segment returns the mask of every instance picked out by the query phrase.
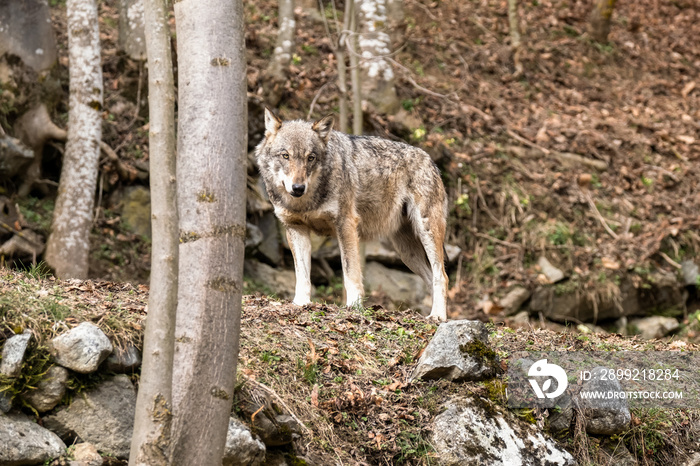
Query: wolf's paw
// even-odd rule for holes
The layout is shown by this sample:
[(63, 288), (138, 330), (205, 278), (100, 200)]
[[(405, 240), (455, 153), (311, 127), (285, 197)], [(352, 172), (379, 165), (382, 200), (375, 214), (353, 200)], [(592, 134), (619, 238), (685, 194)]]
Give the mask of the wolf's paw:
[(304, 297), (298, 298), (296, 296), (292, 302), (294, 305), (303, 306), (311, 303), (311, 302), (310, 298), (302, 298)]
[(436, 323), (443, 322), (447, 320), (445, 314), (433, 313), (431, 313), (427, 318), (427, 319)]

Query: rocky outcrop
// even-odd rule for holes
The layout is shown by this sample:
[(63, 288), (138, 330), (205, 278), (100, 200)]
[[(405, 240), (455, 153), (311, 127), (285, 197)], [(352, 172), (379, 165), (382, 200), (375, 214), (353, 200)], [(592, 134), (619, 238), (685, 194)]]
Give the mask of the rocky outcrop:
[(118, 375), (104, 381), (95, 388), (84, 392), (68, 406), (51, 415), (44, 418), (45, 425), (61, 437), (67, 439), (76, 438), (94, 444), (99, 450), (119, 458), (128, 458), (132, 433), (136, 399), (136, 392), (128, 377), (124, 375)]
[(620, 392), (621, 388), (619, 381), (615, 378), (603, 377), (609, 369), (602, 367), (597, 367), (591, 371), (590, 380), (584, 381), (579, 395), (586, 426), (586, 431), (591, 434), (604, 435), (613, 435), (621, 433), (627, 429), (631, 420), (631, 416), (626, 399), (622, 398), (594, 398), (580, 395), (586, 393), (597, 393)]
[(265, 460), (266, 449), (265, 445), (257, 436), (253, 435), (248, 427), (237, 419), (233, 417), (230, 417), (223, 460), (223, 466), (256, 466), (262, 464)]
[(430, 442), (434, 446), (439, 464), (452, 466), (473, 464), (478, 465), (502, 466), (521, 465), (576, 465), (575, 460), (568, 452), (562, 449), (550, 438), (539, 432), (537, 428), (496, 407), (479, 405), (476, 400), (465, 398), (457, 398), (446, 403), (442, 413), (436, 416), (432, 424)]

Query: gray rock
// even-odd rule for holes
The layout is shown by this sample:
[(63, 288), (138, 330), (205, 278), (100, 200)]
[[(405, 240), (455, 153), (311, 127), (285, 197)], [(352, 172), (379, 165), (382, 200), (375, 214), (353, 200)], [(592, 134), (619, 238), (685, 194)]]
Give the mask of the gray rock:
[[(244, 263), (244, 275), (268, 287), (280, 298), (290, 299), (294, 297), (296, 283), (294, 271), (274, 268), (266, 264), (253, 260), (246, 260)], [(316, 292), (312, 286), (312, 288), (312, 295)]]
[(258, 226), (262, 234), (263, 238), (257, 249), (259, 253), (273, 264), (278, 265), (282, 263), (282, 249), (280, 241), (280, 230), (278, 226), (278, 221), (273, 212), (267, 212), (260, 217), (258, 224)]
[(508, 321), (508, 325), (514, 328), (519, 328), (526, 329), (530, 328), (529, 317), (529, 313), (526, 311), (521, 311), (516, 314)]
[(512, 315), (518, 312), (523, 303), (529, 299), (532, 293), (526, 288), (517, 286), (512, 289), (500, 300), (499, 304), (503, 307), (505, 315), (508, 316)]
[(420, 304), (428, 293), (427, 286), (421, 278), (414, 274), (388, 268), (376, 262), (367, 262), (364, 274), (364, 285), (367, 291), (383, 291), (394, 303), (405, 303), (409, 305)]
[(700, 452), (696, 452), (691, 455), (688, 459), (682, 466), (700, 466)]
[(516, 465), (575, 465), (576, 461), (568, 452), (562, 449), (550, 438), (538, 431), (536, 427), (515, 417), (495, 406), (486, 411), (481, 403), (476, 403), (473, 399), (459, 398), (446, 403), (444, 411), (435, 418), (431, 427), (430, 443), (435, 449), (437, 456), (437, 464), (450, 466), (467, 465), (509, 466)]
[(630, 325), (637, 328), (643, 339), (652, 340), (652, 339), (661, 338), (679, 329), (680, 325), (676, 319), (671, 317), (655, 316), (654, 316), (631, 320)]
[(616, 441), (611, 444), (607, 444), (603, 447), (603, 451), (609, 455), (609, 459), (607, 464), (618, 466), (638, 466), (639, 464), (636, 459), (626, 447), (624, 443), (620, 441)]
[(106, 380), (95, 388), (84, 392), (74, 398), (70, 405), (54, 414), (44, 418), (45, 426), (64, 438), (77, 436), (81, 441), (92, 443), (101, 451), (115, 456), (119, 458), (127, 458), (129, 454), (136, 400), (136, 394), (133, 386), (126, 375), (117, 375)]
[(264, 443), (251, 433), (247, 426), (235, 418), (230, 418), (223, 459), (223, 466), (256, 466), (265, 462), (266, 448)]
[(36, 389), (24, 393), (22, 396), (31, 406), (39, 412), (43, 413), (51, 410), (60, 402), (65, 394), (68, 377), (68, 370), (60, 366), (52, 366), (47, 372), (45, 377), (39, 382)]
[(388, 241), (384, 240), (376, 240), (365, 243), (365, 257), (367, 262), (373, 261), (383, 263), (381, 264), (397, 265), (402, 263), (400, 257), (393, 249)]
[(66, 446), (57, 435), (33, 422), (30, 418), (22, 414), (15, 414), (11, 415), (0, 415), (0, 464), (7, 466), (41, 464), (65, 453)]
[(84, 322), (50, 341), (51, 352), (58, 364), (80, 373), (87, 373), (94, 372), (99, 366), (113, 351), (113, 346), (105, 334), (95, 324)]
[(698, 278), (700, 277), (699, 266), (690, 260), (686, 260), (681, 263), (681, 270), (683, 278), (683, 284), (686, 286), (698, 286)]
[(565, 277), (564, 273), (559, 269), (554, 266), (543, 255), (538, 259), (538, 263), (543, 273), (549, 281), (551, 283), (556, 283), (564, 279)]
[(24, 63), (38, 72), (51, 68), (55, 63), (57, 54), (56, 39), (55, 33), (52, 28), (51, 13), (48, 2), (41, 0), (25, 0), (21, 2), (0, 2), (0, 55), (9, 54), (19, 56)]
[(422, 355), (412, 375), (411, 381), (419, 378), (428, 379), (435, 379), (442, 378), (453, 381), (480, 380), (490, 377), (494, 374), (495, 364), (495, 355), (488, 345), (488, 331), (483, 323), (479, 321), (460, 320), (441, 323)]
[(604, 435), (613, 435), (621, 433), (628, 428), (631, 418), (627, 400), (620, 398), (591, 399), (590, 397), (582, 397), (581, 394), (599, 392), (597, 393), (620, 392), (621, 388), (619, 381), (613, 377), (602, 380), (608, 369), (603, 367), (597, 367), (591, 371), (591, 379), (583, 382), (579, 396), (579, 404), (583, 410), (586, 426), (586, 431), (591, 434)]
[(142, 360), (140, 352), (134, 345), (129, 345), (125, 348), (116, 348), (104, 362), (104, 369), (107, 371), (117, 373), (130, 373), (137, 369), (141, 364)]
[(268, 447), (276, 447), (291, 444), (295, 436), (301, 434), (301, 429), (297, 422), (290, 416), (285, 414), (277, 415), (270, 417), (266, 414), (256, 416), (255, 433), (259, 435), (263, 443)]
[(263, 240), (263, 234), (257, 226), (247, 222), (246, 225), (246, 231), (245, 244), (246, 252), (249, 252), (255, 249)]
[(21, 334), (17, 334), (7, 339), (3, 347), (2, 356), (2, 360), (0, 363), (0, 374), (9, 377), (15, 377), (20, 374), (24, 357), (27, 347), (32, 335), (30, 331), (26, 330)]
[(570, 428), (574, 412), (574, 405), (571, 396), (567, 391), (564, 394), (560, 395), (557, 399), (556, 407), (549, 410), (549, 422), (550, 430), (555, 433), (558, 433), (566, 431)]

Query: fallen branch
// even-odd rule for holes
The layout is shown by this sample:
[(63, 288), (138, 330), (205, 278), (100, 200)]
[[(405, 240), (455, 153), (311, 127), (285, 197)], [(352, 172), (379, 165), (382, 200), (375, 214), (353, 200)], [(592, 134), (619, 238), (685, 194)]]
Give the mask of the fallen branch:
[(507, 130), (508, 134), (515, 139), (530, 147), (533, 150), (528, 150), (522, 147), (516, 146), (507, 146), (508, 151), (519, 157), (540, 157), (543, 155), (556, 159), (562, 163), (567, 164), (583, 165), (601, 171), (607, 170), (608, 164), (603, 161), (590, 159), (575, 153), (553, 151), (537, 145), (523, 138), (510, 130)]
[(611, 229), (599, 211), (589, 192), (584, 190), (584, 195), (588, 201), (589, 205), (596, 216), (607, 232), (615, 239), (619, 238), (617, 234)]

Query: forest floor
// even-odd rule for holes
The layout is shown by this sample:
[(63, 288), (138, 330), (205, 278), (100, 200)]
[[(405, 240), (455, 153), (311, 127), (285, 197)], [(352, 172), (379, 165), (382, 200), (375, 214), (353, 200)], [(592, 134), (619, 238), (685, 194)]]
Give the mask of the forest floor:
[[(301, 419), (308, 431), (290, 447), (270, 450), (267, 454), (306, 458), (318, 464), (435, 464), (435, 453), (428, 440), (431, 421), (451, 397), (470, 395), (499, 410), (507, 405), (503, 375), (483, 382), (408, 381), (417, 361), (436, 328), (434, 324), (412, 311), (390, 311), (377, 306), (355, 311), (321, 303), (300, 307), (256, 294), (243, 297), (237, 388), (232, 409), (250, 426), (251, 420), (244, 407), (255, 402), (259, 382), (280, 397), (271, 403)], [(95, 323), (119, 346), (133, 344), (140, 347), (148, 297), (148, 287), (102, 281), (57, 280), (35, 269), (28, 273), (20, 273), (0, 269), (0, 345), (13, 332), (32, 331), (34, 336), (21, 378), (14, 379), (8, 394), (18, 394), (27, 386), (34, 385), (49, 363), (47, 340), (86, 320)], [(624, 444), (641, 465), (681, 464), (700, 434), (700, 411), (689, 409), (632, 409), (633, 421), (628, 430), (614, 438), (587, 436), (578, 422), (571, 433), (556, 439), (583, 464), (610, 464), (612, 452)], [(535, 329), (514, 329), (488, 323), (489, 345), (494, 351), (501, 370), (506, 371), (508, 357), (519, 351), (698, 351), (700, 347), (682, 342), (646, 341), (614, 335), (591, 335)], [(81, 375), (72, 372), (67, 400), (99, 383), (104, 374)], [(546, 410), (512, 410), (510, 415), (546, 429)], [(138, 374), (132, 380), (138, 384)]]
[[(657, 268), (677, 273), (680, 262), (700, 256), (700, 86), (697, 78), (700, 67), (700, 5), (695, 1), (622, 0), (616, 5), (609, 44), (595, 43), (586, 32), (589, 2), (521, 1), (520, 22), (523, 35), (522, 74), (516, 75), (509, 42), (506, 2), (499, 0), (422, 2), (406, 0), (403, 39), (396, 44), (397, 90), (405, 114), (399, 119), (366, 113), (365, 132), (404, 139), (429, 151), (442, 170), (450, 201), (449, 242), (463, 248), (457, 267), (451, 268), (450, 318), (484, 315), (479, 305), (514, 284), (535, 285), (540, 274), (536, 261), (543, 253), (568, 276), (568, 288), (593, 295), (625, 275), (643, 278)], [(128, 231), (119, 217), (120, 191), (126, 186), (148, 183), (134, 175), (148, 160), (148, 134), (146, 68), (117, 50), (117, 1), (99, 2), (105, 87), (104, 138), (131, 171), (119, 170), (111, 159), (102, 160), (99, 209), (94, 228), (91, 277), (145, 284), (149, 270), (150, 242)], [(285, 118), (305, 118), (315, 97), (312, 118), (339, 110), (334, 57), (323, 22), (297, 8), (297, 43), (279, 112)], [(258, 95), (276, 36), (276, 1), (245, 2), (249, 95)], [(18, 199), (29, 226), (46, 235), (53, 205), (52, 197)], [(59, 40), (59, 63), (68, 78), (64, 2), (51, 2)], [(54, 118), (61, 125), (67, 120), (67, 98)], [(324, 1), (332, 35), (335, 31), (332, 4)], [(561, 152), (582, 155), (584, 162), (564, 162)], [(57, 180), (56, 167), (45, 175)], [(339, 15), (343, 4), (335, 4)]]

